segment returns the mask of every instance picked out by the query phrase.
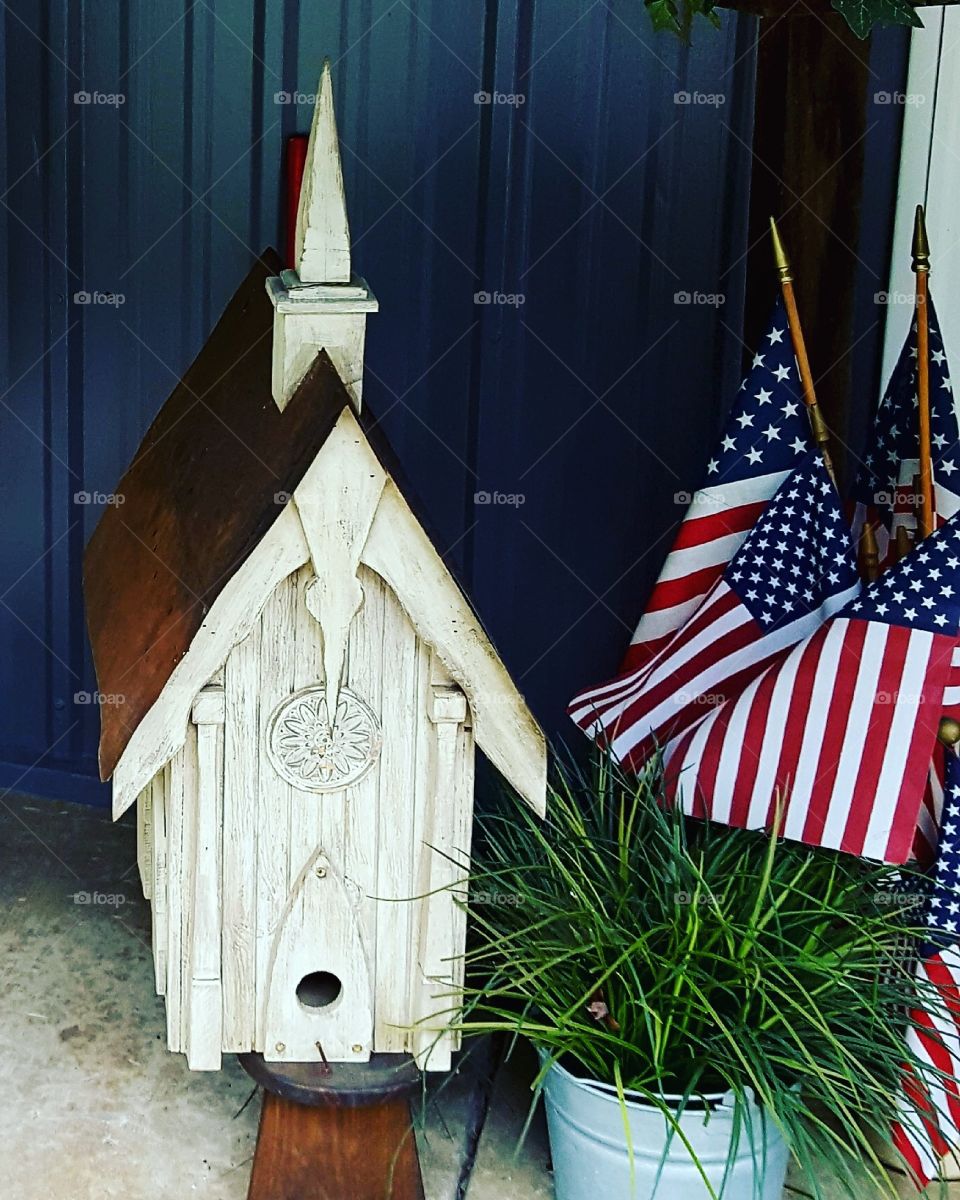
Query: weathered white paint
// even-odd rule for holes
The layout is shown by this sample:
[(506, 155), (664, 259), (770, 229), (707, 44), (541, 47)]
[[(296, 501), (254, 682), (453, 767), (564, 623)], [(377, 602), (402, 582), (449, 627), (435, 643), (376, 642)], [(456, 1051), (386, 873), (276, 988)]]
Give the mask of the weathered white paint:
[[(360, 558), (390, 584), (421, 638), (434, 649), (469, 700), (477, 743), (518, 793), (541, 815), (545, 810), (546, 750), (543, 735), (469, 604), (392, 480), (384, 486)], [(217, 598), (186, 655), (177, 666), (154, 706), (135, 731), (117, 767), (114, 782), (114, 816), (120, 815), (181, 743), (193, 699), (212, 673), (222, 665), (231, 646), (244, 637), (278, 583), (309, 558), (310, 550), (296, 510), (315, 508), (324, 513), (324, 481), (350, 432), (358, 460), (365, 459), (372, 474), (382, 470), (353, 413), (345, 409), (338, 423), (338, 438), (327, 441), (308, 473), (313, 484), (297, 488), (296, 503), (287, 505), (262, 542)]]
[(258, 796), (259, 774), (256, 757), (260, 728), (260, 664), (261, 622), (259, 615), (248, 635), (230, 652), (225, 671), (224, 783), (222, 848), (223, 860), (223, 928), (222, 933), (223, 1051), (243, 1052), (252, 1050), (255, 1044), (256, 945), (257, 911)]
[(329, 60), (324, 60), (309, 137), (295, 231), (295, 261), (299, 278), (305, 283), (349, 283), (351, 276), (350, 239), (337, 129), (334, 108), (331, 70)]
[(232, 646), (246, 636), (275, 587), (309, 558), (309, 551), (298, 516), (288, 503), (263, 539), (214, 601), (188, 651), (177, 665), (154, 705), (133, 732), (113, 775), (113, 815), (115, 819), (125, 811), (145, 785), (181, 748), (187, 733), (191, 708), (199, 691), (223, 664)]
[(168, 937), (167, 916), (168, 891), (166, 815), (170, 773), (168, 767), (156, 774), (151, 785), (153, 790), (152, 805), (152, 850), (153, 856), (152, 877), (151, 930), (155, 972), (155, 987), (158, 994), (164, 994), (166, 987), (166, 972)]
[(422, 639), (432, 646), (469, 700), (477, 743), (522, 798), (540, 815), (545, 814), (546, 750), (543, 734), (516, 688), (473, 611), (392, 480), (384, 490), (363, 554), (363, 561), (384, 578), (396, 594)]
[[(326, 1058), (337, 1061), (368, 1061), (373, 1041), (370, 979), (359, 923), (345, 883), (322, 848), (306, 864), (292, 890), (273, 949), (267, 987), (264, 1056), (268, 1061), (319, 1061), (321, 1045)], [(297, 987), (310, 973), (325, 972), (338, 979), (342, 989), (333, 1001), (323, 1007), (310, 1007), (298, 1000)]]
[(334, 721), (349, 629), (364, 599), (357, 575), (362, 549), (367, 539), (387, 476), (358, 431), (353, 415), (345, 409), (316, 462), (308, 470), (293, 497), (304, 531), (317, 576), (305, 594), (308, 608), (320, 625), (323, 642), (323, 677), (325, 681), (328, 720)]
[(151, 781), (137, 797), (137, 861), (142, 890), (145, 899), (150, 900), (153, 892), (153, 877), (152, 828), (153, 821), (152, 810), (153, 794)]
[(309, 138), (295, 234), (296, 270), (288, 270), (267, 281), (267, 291), (275, 310), (272, 375), (272, 396), (283, 411), (321, 348), (325, 348), (359, 411), (361, 397), (366, 314), (377, 310), (378, 304), (363, 280), (351, 274), (349, 233), (329, 63), (324, 64)]
[[(349, 242), (329, 71), (325, 65), (311, 137), (298, 226), (298, 266), (266, 284), (275, 310), (273, 392), (281, 409), (324, 346), (353, 399), (271, 528), (211, 606), (192, 644), (125, 748), (114, 777), (114, 811), (117, 816), (139, 795), (138, 863), (153, 906), (156, 985), (166, 996), (169, 1047), (186, 1053), (192, 1069), (216, 1069), (223, 1051), (257, 1050), (276, 1061), (366, 1060), (372, 1052), (411, 1051), (429, 1068), (447, 1068), (458, 1040), (435, 1015), (455, 1006), (462, 991), (466, 920), (449, 889), (461, 881), (470, 852), (475, 741), (536, 812), (544, 812), (546, 758), (544, 737), (454, 580), (365, 438), (358, 420), (366, 313), (377, 307), (364, 282), (350, 277)], [(330, 1005), (314, 1007), (297, 999), (298, 984), (315, 971), (337, 976), (342, 991)]]
[(332, 294), (308, 297), (300, 295), (301, 289), (286, 286), (283, 277), (271, 277), (266, 282), (266, 289), (275, 309), (274, 320), (271, 388), (274, 400), (283, 411), (321, 349), (325, 349), (342, 380), (357, 410), (361, 406), (363, 365), (367, 313), (378, 311), (378, 302), (360, 279), (354, 285), (344, 285), (342, 296), (332, 287), (325, 289)]
[(196, 802), (192, 812), (191, 858), (184, 863), (184, 873), (193, 881), (184, 984), (184, 1034), (188, 1065), (195, 1070), (219, 1070), (221, 1058), (223, 1003), (221, 985), (221, 889), (220, 844), (223, 815), (223, 753), (225, 704), (223, 687), (216, 686), (203, 689), (193, 705), (192, 718), (197, 730)]
[(463, 872), (456, 863), (462, 850), (455, 841), (460, 822), (450, 818), (460, 806), (460, 756), (465, 752), (460, 735), (469, 711), (461, 689), (436, 680), (431, 681), (428, 714), (436, 736), (431, 757), (431, 779), (424, 825), (421, 832), (419, 925), (415, 968), (411, 973), (411, 1010), (416, 1021), (412, 1047), (421, 1065), (437, 1069), (449, 1069), (451, 1047), (448, 1038), (436, 1029), (438, 1015), (455, 1006), (455, 962), (461, 947), (457, 939), (457, 910), (451, 888), (462, 880)]

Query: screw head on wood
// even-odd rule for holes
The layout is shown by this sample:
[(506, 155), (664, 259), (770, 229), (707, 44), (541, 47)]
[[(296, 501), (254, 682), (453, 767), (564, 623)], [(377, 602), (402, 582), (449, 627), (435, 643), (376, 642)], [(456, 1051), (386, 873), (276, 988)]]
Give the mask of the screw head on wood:
[(352, 1044), (352, 1052), (357, 1053), (361, 1053), (363, 1048), (361, 1044)]
[(326, 868), (322, 866), (318, 866), (315, 871), (316, 877), (321, 879), (325, 878), (327, 873)]
[(281, 1042), (277, 1042), (275, 1048), (277, 1053), (283, 1053), (285, 1050), (285, 1043)]

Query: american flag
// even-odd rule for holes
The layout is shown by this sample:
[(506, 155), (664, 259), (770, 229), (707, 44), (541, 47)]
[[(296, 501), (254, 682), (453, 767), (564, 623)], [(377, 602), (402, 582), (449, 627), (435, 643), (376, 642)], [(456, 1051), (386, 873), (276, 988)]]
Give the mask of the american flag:
[(796, 462), (811, 448), (809, 422), (797, 384), (797, 372), (784, 307), (778, 300), (763, 340), (727, 420), (722, 440), (707, 465), (704, 484), (694, 495), (621, 666), (622, 671), (632, 670), (648, 662), (695, 612)]
[(926, 903), (925, 921), (928, 932), (928, 944), (921, 948), (917, 969), (922, 996), (935, 996), (936, 1004), (922, 1003), (911, 1012), (907, 1038), (911, 1067), (906, 1070), (901, 1103), (901, 1119), (893, 1127), (894, 1142), (907, 1163), (919, 1187), (923, 1187), (939, 1174), (939, 1165), (944, 1155), (960, 1146), (960, 982), (960, 780), (960, 764), (954, 751), (946, 752), (945, 796), (935, 873)]
[[(914, 532), (918, 507), (919, 439), (917, 384), (917, 326), (914, 320), (879, 405), (864, 460), (852, 492), (857, 505), (853, 524), (857, 537), (865, 520), (869, 520), (876, 530), (881, 564), (888, 563), (889, 535), (899, 524)], [(931, 446), (935, 512), (940, 525), (960, 510), (960, 497), (954, 489), (960, 486), (960, 432), (943, 341), (932, 300), (929, 300)]]
[(827, 623), (784, 656), (733, 699), (664, 748), (672, 787), (687, 809), (735, 826), (758, 828), (771, 825), (778, 801), (783, 805), (781, 833), (789, 838), (900, 864), (910, 858), (960, 624), (960, 519), (943, 526)]
[(785, 481), (733, 559), (690, 620), (649, 664), (575, 698), (568, 710), (575, 723), (590, 736), (602, 741), (627, 769), (637, 770), (656, 745), (702, 719), (707, 707), (720, 704), (760, 673), (774, 658), (807, 636), (860, 591), (854, 555), (838, 498), (818, 452), (811, 450)]

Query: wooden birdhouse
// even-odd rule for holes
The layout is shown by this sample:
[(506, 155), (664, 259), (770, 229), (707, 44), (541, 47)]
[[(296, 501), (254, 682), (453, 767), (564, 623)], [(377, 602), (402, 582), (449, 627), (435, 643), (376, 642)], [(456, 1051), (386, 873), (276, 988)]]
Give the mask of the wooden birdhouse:
[(139, 868), (152, 911), (156, 987), (166, 1000), (168, 1045), (196, 1069), (217, 1069), (223, 1052), (259, 1051), (271, 1062), (365, 1061), (375, 1052), (410, 1052), (431, 1068), (446, 1068), (457, 1039), (417, 1023), (454, 1003), (461, 980), (466, 918), (444, 886), (462, 875), (447, 857), (469, 853), (476, 746), (538, 813), (546, 796), (544, 736), (423, 526), (382, 434), (360, 405), (365, 321), (377, 302), (353, 273), (329, 70), (325, 68), (313, 121), (297, 229), (298, 271), (284, 271), (272, 251), (258, 259), (199, 354), (151, 426), (86, 551), (85, 592), (101, 705), (100, 767), (113, 781), (114, 816), (137, 803)]

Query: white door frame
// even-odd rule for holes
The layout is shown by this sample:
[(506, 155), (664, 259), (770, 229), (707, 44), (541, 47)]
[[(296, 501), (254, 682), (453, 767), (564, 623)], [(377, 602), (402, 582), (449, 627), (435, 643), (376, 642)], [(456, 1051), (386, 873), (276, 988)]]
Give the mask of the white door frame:
[[(893, 300), (913, 296), (914, 280), (911, 268), (911, 247), (916, 204), (924, 203), (931, 250), (931, 290), (935, 300), (948, 360), (960, 363), (960, 311), (960, 8), (953, 6), (923, 8), (924, 28), (912, 30), (906, 94), (890, 98), (905, 105), (904, 122), (889, 291)], [(912, 319), (912, 304), (895, 302), (888, 305), (884, 339), (883, 382), (889, 379)]]

